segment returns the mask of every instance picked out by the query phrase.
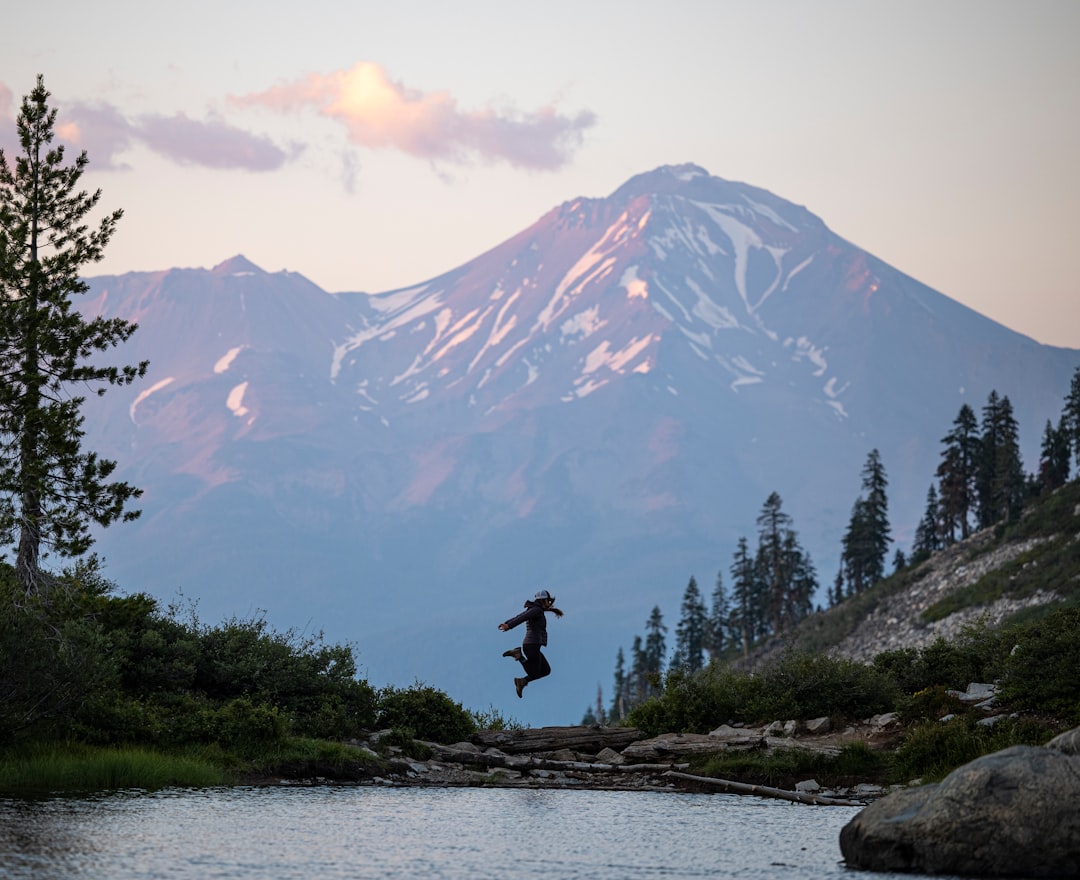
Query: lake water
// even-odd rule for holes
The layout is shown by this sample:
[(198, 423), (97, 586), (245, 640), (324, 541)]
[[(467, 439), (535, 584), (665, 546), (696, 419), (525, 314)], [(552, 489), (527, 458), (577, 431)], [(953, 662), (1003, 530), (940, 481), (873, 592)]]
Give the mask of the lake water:
[(838, 832), (859, 808), (810, 806), (741, 795), (520, 789), (352, 787), (320, 786), (178, 790), (31, 801), (0, 799), (0, 877), (45, 880), (160, 878), (167, 880), (270, 878), (443, 878), (449, 880), (508, 877), (613, 880), (640, 878), (719, 878), (805, 880), (845, 877), (911, 879), (913, 875), (867, 875), (842, 866)]

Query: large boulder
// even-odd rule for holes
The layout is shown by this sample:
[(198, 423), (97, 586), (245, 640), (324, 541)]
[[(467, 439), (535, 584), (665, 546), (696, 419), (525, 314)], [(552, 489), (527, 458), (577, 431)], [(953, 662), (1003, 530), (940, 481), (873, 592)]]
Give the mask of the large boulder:
[(847, 866), (860, 869), (990, 877), (1080, 877), (1080, 727), (1059, 736), (1043, 747), (1016, 746), (979, 758), (952, 772), (938, 784), (897, 791), (863, 809), (840, 832), (840, 846)]

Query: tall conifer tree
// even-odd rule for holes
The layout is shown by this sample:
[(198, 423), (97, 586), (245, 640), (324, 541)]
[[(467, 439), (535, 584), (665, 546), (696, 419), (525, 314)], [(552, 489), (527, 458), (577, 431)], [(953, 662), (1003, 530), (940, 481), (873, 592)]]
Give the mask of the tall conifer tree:
[(1062, 417), (1066, 433), (1078, 471), (1080, 471), (1080, 367), (1078, 367), (1072, 378), (1069, 391), (1065, 401)]
[(109, 481), (116, 464), (83, 449), (82, 388), (102, 394), (109, 385), (124, 385), (144, 375), (147, 366), (102, 366), (94, 355), (128, 340), (137, 325), (120, 319), (85, 319), (72, 305), (72, 298), (89, 290), (79, 273), (86, 264), (99, 261), (122, 213), (114, 210), (92, 230), (86, 219), (99, 202), (100, 190), (91, 195), (76, 188), (88, 162), (85, 151), (67, 165), (63, 146), (53, 146), (56, 111), (48, 106), (49, 94), (40, 75), (35, 88), (23, 99), (17, 121), (20, 152), (11, 164), (0, 150), (0, 453), (0, 546), (17, 545), (16, 578), (27, 595), (42, 589), (42, 545), (63, 557), (81, 556), (93, 545), (89, 527), (137, 517), (126, 505), (141, 492), (121, 481)]
[(711, 658), (719, 658), (728, 646), (731, 620), (730, 600), (724, 586), (722, 572), (718, 572), (711, 598), (711, 604), (708, 623), (708, 642), (706, 647)]
[(758, 587), (755, 567), (749, 552), (748, 539), (744, 536), (739, 537), (731, 568), (733, 583), (733, 628), (738, 634), (738, 639), (744, 655), (748, 654), (753, 642), (757, 635), (760, 603), (759, 599), (760, 591)]
[(942, 452), (942, 460), (937, 470), (940, 488), (939, 499), (941, 523), (944, 533), (939, 536), (950, 544), (957, 540), (957, 531), (961, 540), (970, 536), (971, 514), (976, 508), (976, 490), (981, 443), (978, 431), (978, 421), (975, 413), (969, 405), (963, 403), (950, 431), (941, 441), (945, 447)]
[(704, 664), (704, 657), (708, 634), (708, 612), (695, 579), (692, 575), (683, 596), (679, 623), (676, 628), (676, 646), (672, 665), (680, 667), (692, 672), (700, 670)]

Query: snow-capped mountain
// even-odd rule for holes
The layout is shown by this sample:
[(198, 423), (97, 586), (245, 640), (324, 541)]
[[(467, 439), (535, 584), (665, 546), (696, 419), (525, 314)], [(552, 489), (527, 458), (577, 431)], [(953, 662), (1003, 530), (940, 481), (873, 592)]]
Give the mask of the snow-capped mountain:
[[(824, 585), (830, 582), (867, 453), (879, 448), (887, 471), (893, 533), (906, 550), (937, 464), (941, 440), (963, 402), (980, 411), (991, 389), (1010, 397), (1019, 421), (1027, 466), (1033, 468), (1045, 419), (1057, 419), (1080, 352), (1039, 345), (936, 293), (835, 235), (814, 215), (767, 192), (684, 164), (636, 176), (607, 198), (567, 201), (506, 242), (451, 272), (406, 289), (377, 294), (324, 292), (296, 273), (267, 273), (238, 256), (215, 268), (92, 278), (86, 310), (138, 320), (140, 328), (120, 356), (152, 361), (145, 382), (94, 401), (87, 422), (92, 447), (120, 462), (124, 477), (145, 489), (142, 520), (104, 532), (97, 545), (122, 588), (197, 598), (204, 619), (265, 609), (274, 625), (322, 628), (334, 640), (353, 640), (374, 684), (429, 682), (476, 709), (492, 705), (534, 724), (575, 722), (609, 680), (616, 649), (629, 644), (656, 603), (674, 631), (682, 591), (692, 574), (706, 591), (729, 567), (738, 536), (755, 537), (755, 518), (769, 492), (779, 492)], [(569, 615), (552, 627), (553, 678), (516, 701), (501, 651), (514, 642), (494, 628), (540, 586), (555, 591)]]

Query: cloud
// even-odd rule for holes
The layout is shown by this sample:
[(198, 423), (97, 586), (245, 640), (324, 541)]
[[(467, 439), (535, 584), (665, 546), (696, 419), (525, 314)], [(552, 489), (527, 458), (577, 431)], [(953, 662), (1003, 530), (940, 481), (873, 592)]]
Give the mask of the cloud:
[[(286, 151), (266, 137), (254, 134), (214, 117), (201, 122), (180, 113), (169, 116), (149, 114), (129, 118), (114, 106), (104, 103), (72, 102), (59, 108), (55, 130), (58, 141), (80, 151), (86, 150), (94, 170), (124, 170), (130, 167), (120, 159), (123, 153), (140, 144), (178, 164), (193, 165), (214, 169), (245, 170), (260, 172), (276, 170), (298, 155), (303, 147), (294, 144)], [(18, 148), (11, 90), (0, 82), (0, 147), (14, 155)]]
[(112, 106), (75, 103), (64, 112), (65, 132), (81, 149), (86, 149), (93, 160), (110, 169), (124, 167), (116, 163), (116, 156), (138, 143), (179, 164), (199, 166), (214, 169), (261, 171), (275, 171), (300, 152), (300, 147), (284, 150), (264, 136), (256, 135), (215, 118), (204, 121), (192, 119), (181, 113), (169, 116), (150, 114), (128, 119)]
[(294, 146), (290, 153), (283, 150), (267, 138), (254, 135), (216, 119), (205, 122), (190, 119), (183, 114), (170, 116), (142, 116), (137, 123), (137, 137), (154, 151), (181, 164), (194, 164), (209, 168), (226, 169), (244, 169), (254, 171), (271, 171), (279, 168), (301, 151), (301, 147)]
[(9, 88), (0, 82), (0, 150), (3, 150), (10, 160), (13, 159), (19, 145), (13, 107), (13, 94)]
[(447, 91), (424, 93), (390, 80), (380, 65), (363, 61), (346, 70), (325, 75), (312, 74), (300, 80), (261, 92), (229, 98), (234, 106), (263, 106), (283, 113), (311, 108), (344, 126), (353, 145), (371, 149), (395, 149), (420, 158), (463, 164), (478, 160), (488, 162), (504, 161), (514, 166), (538, 170), (553, 170), (565, 165), (582, 142), (585, 131), (595, 123), (596, 117), (589, 110), (570, 116), (559, 113), (554, 104), (527, 113), (490, 107), (474, 111), (463, 111)]

